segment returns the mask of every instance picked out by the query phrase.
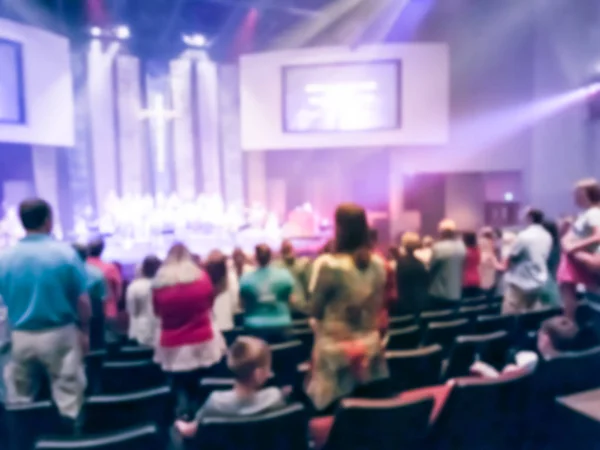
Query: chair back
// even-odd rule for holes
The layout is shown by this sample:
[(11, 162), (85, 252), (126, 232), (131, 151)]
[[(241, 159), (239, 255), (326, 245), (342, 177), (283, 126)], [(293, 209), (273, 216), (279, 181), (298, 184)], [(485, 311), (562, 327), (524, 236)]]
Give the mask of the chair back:
[(386, 357), (390, 372), (390, 387), (395, 392), (400, 392), (411, 389), (439, 384), (443, 355), (443, 348), (439, 345), (435, 344), (430, 346), (413, 350), (395, 351), (390, 351), (386, 353)]
[(490, 299), (488, 297), (484, 296), (477, 296), (473, 297), (470, 297), (464, 298), (461, 303), (465, 306), (474, 306), (479, 305), (486, 304), (490, 303)]
[(479, 378), (459, 378), (452, 381), (454, 385), (435, 425), (434, 432), (437, 448), (486, 449), (501, 449), (518, 448), (523, 441), (525, 419), (530, 400), (532, 374), (526, 371), (517, 371), (493, 379)]
[(102, 374), (102, 367), (107, 355), (107, 351), (94, 351), (87, 354), (84, 359), (87, 384), (87, 394), (90, 395), (98, 394), (101, 392)]
[(557, 316), (562, 314), (562, 308), (558, 307), (553, 307), (525, 313), (517, 315), (517, 326), (520, 333), (525, 334), (530, 331), (537, 331), (540, 327), (542, 322), (552, 317)]
[(420, 314), (419, 319), (420, 324), (422, 329), (425, 330), (429, 322), (451, 321), (455, 316), (455, 311), (446, 309), (447, 310), (431, 311), (425, 311)]
[(470, 324), (468, 319), (458, 319), (447, 322), (431, 322), (429, 323), (425, 332), (424, 343), (427, 344), (440, 344), (442, 347), (446, 355), (451, 349), (455, 339), (458, 336), (467, 334), (470, 330)]
[(477, 317), (481, 315), (485, 315), (488, 310), (489, 312), (489, 306), (486, 304), (480, 304), (482, 305), (468, 306), (464, 306), (460, 308), (457, 313), (457, 318), (463, 318), (467, 319), (473, 323)]
[(452, 349), (444, 377), (445, 379), (468, 376), (470, 367), (477, 359), (491, 365), (499, 371), (505, 366), (506, 360), (506, 356), (510, 346), (510, 341), (506, 331), (499, 331), (493, 334), (458, 336)]
[(511, 337), (514, 335), (515, 329), (516, 319), (514, 315), (488, 315), (486, 316), (481, 316), (477, 317), (475, 325), (475, 333), (480, 334), (484, 334), (493, 333), (499, 331), (506, 331)]
[(200, 380), (200, 393), (199, 404), (204, 404), (212, 392), (217, 391), (221, 391), (230, 390), (234, 388), (235, 382), (235, 378), (223, 378), (212, 377), (208, 378), (204, 378)]
[(170, 388), (163, 387), (126, 394), (93, 396), (88, 399), (86, 403), (84, 429), (86, 433), (105, 433), (148, 424), (156, 425), (159, 430), (164, 432), (173, 422), (174, 404)]
[(166, 384), (166, 377), (159, 366), (149, 359), (148, 361), (105, 362), (102, 367), (102, 394), (119, 394), (130, 393), (154, 388), (162, 386)]
[(389, 450), (415, 450), (425, 448), (429, 429), (429, 419), (434, 403), (432, 397), (411, 402), (401, 401), (397, 399), (383, 400), (360, 400), (352, 399), (344, 400), (336, 414), (332, 428), (325, 447), (326, 450), (362, 450), (366, 449)]
[[(42, 402), (18, 404), (7, 404), (5, 407), (6, 425), (8, 432), (8, 448), (12, 450), (32, 450), (38, 438), (43, 436), (61, 434), (62, 425), (60, 416), (54, 405), (49, 401)], [(64, 430), (65, 434), (73, 430)]]
[(108, 361), (148, 361), (152, 360), (154, 353), (154, 349), (150, 347), (140, 346), (125, 346), (127, 347), (122, 347), (115, 352), (108, 355)]
[(300, 328), (291, 330), (291, 335), (292, 339), (301, 341), (303, 346), (302, 351), (302, 361), (308, 361), (312, 352), (313, 347), (314, 343), (314, 331), (310, 328)]
[(420, 329), (416, 324), (405, 328), (393, 329), (388, 332), (388, 337), (387, 350), (408, 350), (417, 348), (421, 340), (421, 334)]
[(406, 315), (398, 316), (391, 316), (389, 319), (389, 328), (392, 329), (404, 328), (406, 327), (415, 325), (417, 320), (417, 316), (410, 314)]
[(107, 434), (84, 438), (55, 438), (39, 440), (35, 446), (35, 450), (149, 450), (159, 448), (158, 429), (154, 426), (148, 425), (114, 433)]
[(298, 383), (297, 376), (297, 367), (300, 363), (305, 362), (303, 354), (305, 349), (301, 340), (295, 340), (270, 346), (272, 354), (272, 366), (276, 381), (275, 382), (279, 386), (288, 385), (294, 386)]
[(209, 450), (308, 450), (308, 416), (302, 404), (293, 404), (281, 410), (246, 418), (224, 418), (206, 419), (202, 421), (198, 434), (198, 444), (197, 448)]

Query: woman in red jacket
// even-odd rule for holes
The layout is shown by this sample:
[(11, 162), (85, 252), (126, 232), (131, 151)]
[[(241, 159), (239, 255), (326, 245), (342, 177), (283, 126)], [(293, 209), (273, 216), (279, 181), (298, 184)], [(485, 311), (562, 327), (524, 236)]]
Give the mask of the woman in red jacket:
[(463, 235), (463, 240), (466, 247), (466, 256), (463, 271), (463, 287), (462, 294), (463, 298), (471, 298), (481, 295), (481, 283), (479, 270), (481, 261), (481, 253), (479, 247), (478, 248), (477, 236), (474, 232), (465, 232)]
[(216, 293), (209, 275), (196, 264), (190, 251), (182, 244), (176, 244), (170, 250), (165, 261), (156, 275), (153, 285), (153, 297), (155, 313), (161, 324), (160, 341), (156, 349), (155, 358), (165, 372), (171, 375), (172, 387), (177, 399), (177, 416), (182, 419), (194, 414), (198, 407), (195, 403), (199, 396), (199, 379), (209, 373), (208, 369), (220, 362), (226, 351), (226, 344), (222, 335), (212, 322), (211, 313)]

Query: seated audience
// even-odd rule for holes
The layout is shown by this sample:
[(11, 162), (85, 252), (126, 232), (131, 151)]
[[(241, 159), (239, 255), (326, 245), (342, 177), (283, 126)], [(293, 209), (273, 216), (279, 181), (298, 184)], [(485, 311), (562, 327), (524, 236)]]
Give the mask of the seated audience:
[(558, 269), (557, 277), (566, 315), (574, 318), (578, 300), (576, 291), (577, 285), (585, 285), (587, 290), (596, 290), (599, 285), (598, 279), (588, 271), (585, 265), (579, 264), (578, 259), (572, 257), (579, 253), (596, 254), (600, 249), (600, 184), (594, 179), (589, 179), (578, 182), (575, 189), (575, 205), (582, 210), (562, 239), (562, 248), (563, 252)]
[(396, 265), (396, 284), (398, 295), (398, 301), (395, 307), (400, 314), (419, 314), (421, 311), (430, 309), (428, 292), (429, 280), (429, 275), (424, 263), (416, 256), (416, 251), (421, 247), (421, 243), (418, 234), (411, 232), (407, 232), (402, 236), (401, 247)]
[(335, 406), (335, 402), (354, 393), (360, 388), (367, 388), (388, 377), (388, 371), (379, 330), (378, 316), (385, 299), (386, 273), (385, 261), (371, 253), (366, 215), (364, 209), (354, 204), (342, 204), (337, 209), (335, 215), (335, 253), (321, 255), (315, 262), (309, 288), (312, 311), (311, 325), (314, 331), (314, 343), (312, 365), (307, 391), (316, 409), (322, 412)]
[[(539, 354), (545, 360), (549, 360), (568, 352), (583, 350), (580, 330), (576, 323), (566, 316), (558, 316), (546, 320), (542, 324), (537, 335), (537, 349)], [(515, 362), (508, 365), (501, 371), (504, 373), (519, 370), (535, 371), (539, 361), (536, 352), (526, 351), (520, 351), (515, 356)], [(483, 362), (477, 361), (471, 368), (471, 373), (486, 377), (496, 377), (500, 375), (494, 368)]]
[(308, 258), (301, 257), (297, 257), (292, 243), (288, 240), (284, 240), (281, 245), (280, 260), (276, 261), (276, 265), (289, 271), (294, 280), (294, 288), (291, 303), (292, 308), (303, 313), (308, 313), (307, 296), (309, 269), (310, 266)]
[(465, 261), (464, 259), (462, 297), (465, 298), (469, 298), (476, 297), (481, 294), (480, 266), (481, 262), (481, 253), (478, 246), (476, 233), (470, 231), (463, 234), (463, 239), (466, 249)]
[(547, 262), (552, 248), (552, 238), (542, 225), (544, 220), (544, 215), (540, 210), (530, 209), (526, 215), (527, 227), (518, 234), (515, 242), (505, 263), (506, 269), (504, 280), (506, 284), (502, 309), (503, 314), (523, 313), (539, 308), (541, 304), (541, 296), (549, 278)]
[(106, 281), (101, 270), (94, 266), (86, 262), (88, 251), (86, 246), (79, 244), (75, 244), (74, 248), (85, 267), (87, 279), (87, 291), (90, 301), (92, 314), (90, 320), (90, 340), (89, 345), (91, 350), (97, 350), (104, 347), (104, 303), (107, 293)]
[(154, 310), (161, 327), (159, 344), (155, 352), (155, 359), (170, 376), (177, 403), (177, 417), (189, 417), (197, 407), (195, 403), (199, 393), (199, 379), (209, 372), (210, 368), (220, 362), (227, 348), (223, 336), (212, 322), (211, 313), (216, 293), (209, 275), (195, 263), (189, 250), (182, 244), (175, 244), (169, 251), (166, 259), (153, 279), (153, 292)]
[(82, 357), (85, 343), (89, 332), (88, 327), (91, 310), (87, 289), (87, 277), (84, 264), (70, 244), (55, 241), (51, 235), (53, 224), (51, 206), (41, 198), (21, 202), (19, 209), (21, 222), (26, 232), (26, 236), (0, 256), (0, 294), (7, 308), (9, 325), (11, 329), (11, 359), (4, 372), (7, 391), (7, 403), (32, 402), (40, 382), (40, 370), (50, 382), (52, 397), (60, 413), (70, 424), (74, 425), (83, 404), (86, 381)]
[(175, 426), (181, 435), (187, 438), (195, 437), (199, 426), (203, 419), (216, 418), (247, 417), (286, 408), (288, 391), (274, 387), (262, 388), (271, 375), (271, 353), (268, 345), (262, 340), (252, 337), (239, 337), (232, 345), (228, 353), (227, 362), (228, 367), (235, 377), (235, 384), (233, 389), (229, 391), (218, 391), (211, 394), (204, 405), (199, 410), (192, 421), (176, 421)]
[(464, 243), (457, 236), (455, 222), (449, 219), (445, 219), (438, 226), (440, 238), (432, 247), (432, 256), (430, 264), (430, 283), (429, 294), (433, 303), (436, 307), (453, 307), (461, 300), (462, 294), (463, 271), (466, 253), (466, 249)]
[(270, 248), (264, 244), (256, 246), (255, 256), (258, 266), (255, 271), (243, 275), (240, 281), (240, 296), (244, 314), (244, 326), (249, 333), (259, 336), (272, 343), (284, 341), (292, 325), (291, 313), (289, 303), (294, 287), (294, 280), (288, 270), (277, 267), (271, 263), (272, 256)]
[(126, 307), (129, 318), (129, 326), (128, 337), (142, 345), (155, 347), (158, 328), (158, 321), (154, 313), (153, 306), (153, 292), (152, 287), (153, 279), (160, 267), (161, 263), (160, 259), (152, 255), (144, 259), (140, 268), (140, 276), (131, 282), (126, 291)]

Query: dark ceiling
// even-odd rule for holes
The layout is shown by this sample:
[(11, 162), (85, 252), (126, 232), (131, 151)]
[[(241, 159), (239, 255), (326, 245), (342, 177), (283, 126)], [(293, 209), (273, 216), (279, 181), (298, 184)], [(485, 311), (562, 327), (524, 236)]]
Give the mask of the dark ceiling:
[[(50, 28), (69, 35), (74, 43), (86, 43), (89, 39), (88, 31), (91, 24), (108, 27), (117, 24), (127, 24), (133, 32), (128, 46), (132, 52), (145, 57), (162, 59), (171, 57), (182, 50), (181, 33), (202, 33), (212, 42), (210, 51), (213, 58), (223, 60), (237, 57), (232, 48), (252, 9), (256, 9), (257, 17), (251, 43), (241, 51), (253, 51), (271, 48), (278, 38), (310, 21), (329, 14), (330, 8), (354, 2), (353, 7), (304, 42), (299, 46), (343, 44), (355, 45), (369, 35), (369, 26), (377, 30), (379, 21), (386, 16), (385, 8), (375, 16), (370, 16), (370, 5), (385, 4), (390, 5), (399, 4), (402, 0), (0, 0), (0, 5), (4, 5), (4, 14), (35, 25)], [(436, 0), (411, 0), (411, 4), (432, 3)], [(345, 36), (352, 36), (345, 43)]]

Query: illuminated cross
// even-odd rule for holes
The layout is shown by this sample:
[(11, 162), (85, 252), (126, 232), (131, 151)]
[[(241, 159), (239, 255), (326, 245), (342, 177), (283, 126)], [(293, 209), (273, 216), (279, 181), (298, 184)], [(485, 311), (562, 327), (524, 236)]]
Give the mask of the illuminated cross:
[(161, 94), (156, 94), (153, 99), (151, 108), (142, 111), (142, 118), (151, 120), (154, 133), (155, 146), (156, 150), (156, 170), (160, 173), (164, 173), (166, 166), (166, 132), (168, 122), (178, 117), (175, 111), (165, 109), (165, 97)]

